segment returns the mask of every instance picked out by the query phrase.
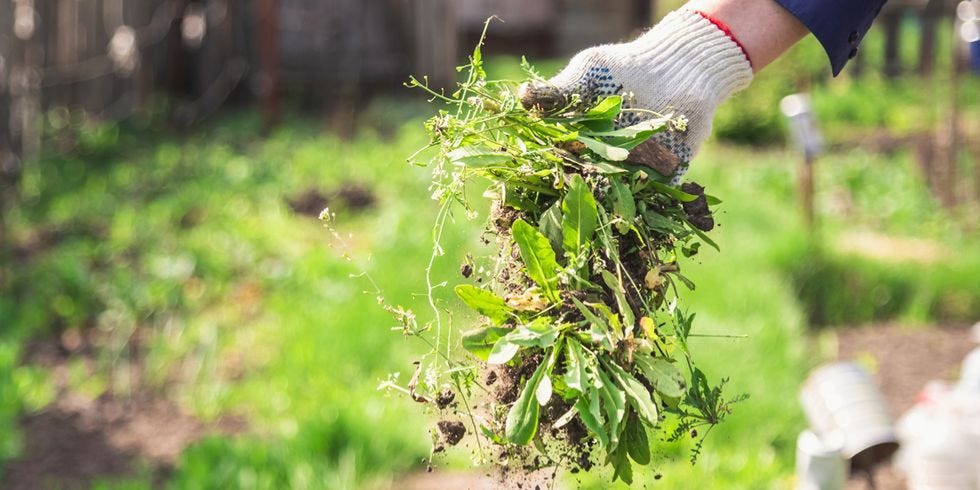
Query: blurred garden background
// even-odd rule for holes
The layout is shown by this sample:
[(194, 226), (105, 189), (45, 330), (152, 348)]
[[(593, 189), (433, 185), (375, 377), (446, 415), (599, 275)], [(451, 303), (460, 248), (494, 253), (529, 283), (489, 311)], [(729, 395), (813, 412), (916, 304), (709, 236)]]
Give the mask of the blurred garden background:
[[(488, 484), (462, 447), (436, 460), (433, 476), (426, 473), (434, 417), (408, 398), (377, 390), (393, 372), (409, 378), (423, 346), (401, 336), (374, 294), (425, 315), (425, 277), (437, 204), (429, 199), (429, 170), (406, 164), (406, 158), (427, 141), (422, 122), (439, 109), (400, 84), (412, 73), (449, 87), (489, 14), (497, 14), (484, 49), (491, 78), (521, 78), (521, 54), (548, 76), (579, 48), (628, 38), (680, 4), (676, 1), (225, 0), (0, 0), (0, 488), (457, 488)], [(898, 416), (928, 379), (954, 378), (980, 311), (980, 65), (975, 22), (956, 1), (891, 1), (843, 74), (834, 79), (819, 43), (809, 37), (719, 109), (712, 137), (687, 175), (721, 198), (714, 237), (722, 251), (703, 250), (687, 272), (699, 286), (688, 298), (703, 333), (731, 335), (696, 339), (702, 369), (715, 378), (730, 377), (729, 392), (751, 395), (708, 439), (696, 467), (687, 462), (692, 443), (657, 446), (653, 465), (636, 479), (651, 488), (791, 488), (796, 436), (805, 426), (797, 391), (811, 368), (838, 357), (857, 359), (875, 374)], [(814, 162), (814, 222), (805, 219), (798, 185), (802, 159), (778, 105), (785, 95), (807, 92), (825, 144)], [(466, 250), (477, 246), (486, 210), (447, 229), (433, 277), (455, 281)], [(611, 474), (604, 469), (594, 475), (562, 475), (558, 487), (605, 488)], [(316, 218), (326, 206), (336, 213), (334, 235)], [(443, 292), (443, 308), (457, 309), (449, 293)]]

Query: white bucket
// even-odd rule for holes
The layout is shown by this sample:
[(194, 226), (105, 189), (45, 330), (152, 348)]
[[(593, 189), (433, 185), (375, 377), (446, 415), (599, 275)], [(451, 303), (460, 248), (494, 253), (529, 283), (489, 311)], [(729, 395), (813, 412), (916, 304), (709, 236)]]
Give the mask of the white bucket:
[(798, 435), (796, 450), (796, 490), (839, 490), (843, 487), (846, 477), (846, 462), (841, 453), (839, 444), (828, 443), (822, 440), (810, 430), (805, 430)]
[(814, 371), (806, 381), (801, 392), (801, 401), (812, 430), (822, 441), (839, 441), (843, 457), (851, 460), (851, 468), (869, 468), (890, 458), (898, 447), (892, 421), (881, 393), (868, 373), (856, 363), (843, 362), (826, 365)]

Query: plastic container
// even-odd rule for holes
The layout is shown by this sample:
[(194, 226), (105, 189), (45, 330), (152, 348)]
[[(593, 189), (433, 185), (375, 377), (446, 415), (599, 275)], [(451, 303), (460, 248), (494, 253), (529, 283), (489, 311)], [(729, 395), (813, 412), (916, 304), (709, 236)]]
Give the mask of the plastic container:
[(971, 425), (979, 421), (976, 403), (980, 398), (955, 391), (942, 382), (931, 382), (920, 394), (918, 403), (898, 420), (897, 431), (903, 447), (896, 458), (898, 468), (906, 474), (909, 490), (976, 490), (979, 484), (977, 466), (980, 461), (977, 434), (970, 431)]
[(890, 458), (898, 447), (898, 442), (886, 403), (870, 375), (859, 365), (847, 361), (824, 366), (814, 371), (806, 381), (801, 392), (801, 401), (812, 430), (823, 442), (840, 445), (842, 456), (851, 460), (851, 470), (868, 469)]
[(960, 379), (957, 385), (957, 390), (980, 394), (980, 348), (977, 348), (967, 355), (962, 364)]
[(805, 430), (798, 435), (796, 450), (796, 490), (840, 490), (843, 486), (846, 479), (847, 464), (841, 453), (841, 449), (839, 444), (825, 442), (810, 430)]

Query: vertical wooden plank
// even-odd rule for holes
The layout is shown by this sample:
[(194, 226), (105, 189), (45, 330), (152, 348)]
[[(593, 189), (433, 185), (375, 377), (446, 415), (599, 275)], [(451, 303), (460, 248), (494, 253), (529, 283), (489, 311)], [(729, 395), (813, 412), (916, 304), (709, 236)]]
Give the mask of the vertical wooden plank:
[(942, 14), (944, 0), (929, 0), (920, 13), (921, 26), (919, 48), (919, 61), (917, 69), (920, 74), (927, 75), (932, 73), (935, 65), (935, 50), (937, 31), (937, 26)]
[(415, 0), (413, 18), (413, 58), (414, 62), (413, 71), (417, 77), (428, 76), (431, 86), (438, 88), (450, 88), (454, 83), (458, 49), (455, 6), (452, 0)]
[[(16, 40), (11, 29), (13, 23), (8, 20), (12, 18), (12, 5), (10, 1), (0, 0), (0, 19), (6, 19), (0, 23), (0, 261), (7, 261), (12, 246), (9, 236), (6, 217), (7, 211), (14, 201), (17, 190), (17, 161), (12, 146), (10, 126), (10, 81), (11, 57)], [(0, 288), (4, 287), (6, 267), (1, 267), (0, 272)]]
[(886, 77), (893, 78), (901, 74), (902, 70), (900, 56), (900, 29), (902, 12), (896, 8), (884, 11), (879, 22), (883, 29), (885, 38), (884, 65), (883, 69)]
[(278, 124), (281, 114), (279, 95), (280, 83), (280, 13), (278, 0), (258, 0), (256, 13), (259, 26), (259, 71), (258, 80), (262, 109), (264, 129), (267, 131)]

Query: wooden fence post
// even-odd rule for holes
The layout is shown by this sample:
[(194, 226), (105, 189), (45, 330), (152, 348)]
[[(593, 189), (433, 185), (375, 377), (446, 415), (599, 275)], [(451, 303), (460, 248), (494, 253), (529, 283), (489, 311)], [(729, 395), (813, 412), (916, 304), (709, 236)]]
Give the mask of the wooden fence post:
[(920, 12), (919, 16), (922, 26), (920, 35), (918, 72), (923, 75), (927, 75), (932, 73), (935, 65), (935, 46), (937, 31), (937, 24), (942, 16), (944, 4), (944, 0), (929, 0), (925, 7)]
[(451, 88), (454, 84), (456, 75), (455, 68), (457, 63), (458, 41), (454, 1), (450, 0), (415, 0), (413, 16), (413, 73), (418, 77), (427, 76), (433, 88)]
[(281, 113), (279, 95), (280, 75), (279, 0), (257, 0), (257, 11), (259, 26), (259, 69), (258, 78), (263, 118), (263, 126), (265, 131), (272, 129), (279, 121)]
[(880, 21), (885, 37), (884, 66), (884, 73), (887, 78), (894, 78), (901, 74), (902, 70), (900, 55), (900, 32), (902, 11), (897, 9), (883, 11)]

